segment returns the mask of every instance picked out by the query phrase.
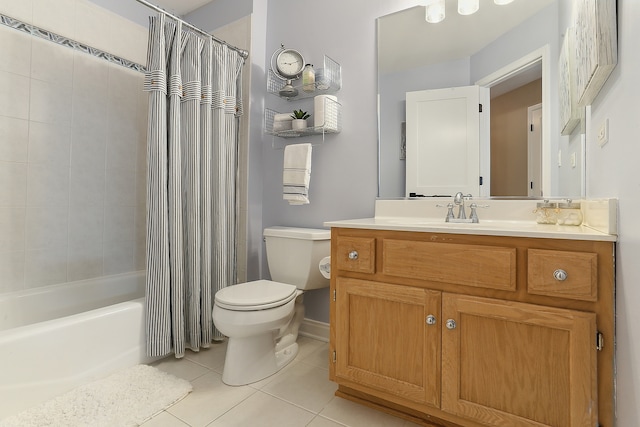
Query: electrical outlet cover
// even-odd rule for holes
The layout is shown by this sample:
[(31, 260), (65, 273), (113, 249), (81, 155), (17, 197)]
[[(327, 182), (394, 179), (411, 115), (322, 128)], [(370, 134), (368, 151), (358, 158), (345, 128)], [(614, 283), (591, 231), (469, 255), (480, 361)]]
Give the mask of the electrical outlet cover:
[(609, 137), (609, 122), (608, 118), (603, 121), (598, 131), (597, 137), (598, 145), (601, 147), (605, 145), (608, 141)]

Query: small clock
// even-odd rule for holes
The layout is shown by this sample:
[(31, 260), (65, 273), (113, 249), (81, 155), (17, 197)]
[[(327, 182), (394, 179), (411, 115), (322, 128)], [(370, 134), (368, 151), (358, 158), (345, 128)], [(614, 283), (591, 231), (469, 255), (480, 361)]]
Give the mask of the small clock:
[(304, 57), (296, 50), (287, 48), (283, 48), (281, 52), (277, 56), (275, 62), (276, 72), (286, 79), (290, 79), (298, 77), (302, 71), (305, 65)]

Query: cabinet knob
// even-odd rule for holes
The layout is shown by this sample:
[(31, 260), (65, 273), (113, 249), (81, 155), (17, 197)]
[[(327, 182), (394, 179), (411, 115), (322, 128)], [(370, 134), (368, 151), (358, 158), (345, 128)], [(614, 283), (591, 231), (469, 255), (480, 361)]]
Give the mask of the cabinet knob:
[(358, 258), (358, 252), (354, 250), (350, 252), (349, 251), (348, 258), (351, 260), (357, 260)]
[(554, 278), (558, 281), (564, 281), (566, 280), (568, 276), (566, 272), (562, 269), (556, 269), (553, 274)]
[(431, 315), (428, 315), (426, 319), (426, 323), (429, 325), (432, 325), (436, 324), (437, 320), (435, 316)]
[(456, 328), (456, 323), (454, 319), (448, 319), (445, 324), (448, 329), (452, 330)]

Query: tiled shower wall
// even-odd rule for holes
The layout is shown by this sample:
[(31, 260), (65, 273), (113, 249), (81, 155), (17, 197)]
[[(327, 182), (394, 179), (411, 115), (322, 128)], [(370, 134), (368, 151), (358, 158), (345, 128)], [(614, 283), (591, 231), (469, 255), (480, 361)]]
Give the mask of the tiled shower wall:
[[(142, 91), (143, 74), (73, 49), (0, 25), (0, 168), (0, 293), (70, 281), (143, 269), (145, 250), (145, 207), (147, 94)], [(141, 64), (146, 62), (147, 29), (83, 0), (0, 0), (0, 13), (79, 42)]]

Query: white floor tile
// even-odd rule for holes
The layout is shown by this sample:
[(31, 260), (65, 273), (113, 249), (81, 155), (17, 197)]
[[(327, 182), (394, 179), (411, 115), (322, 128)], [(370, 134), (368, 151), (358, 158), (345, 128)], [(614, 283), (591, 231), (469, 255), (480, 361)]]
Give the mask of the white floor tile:
[(401, 419), (373, 409), (335, 396), (332, 401), (320, 412), (321, 416), (347, 426), (388, 427), (402, 427), (405, 421)]
[(328, 351), (329, 347), (328, 343), (321, 343), (323, 344), (306, 357), (299, 361), (310, 364), (325, 369), (329, 369), (329, 360)]
[(248, 385), (256, 389), (261, 389), (271, 382), (283, 375), (294, 366), (298, 363), (295, 359), (286, 366), (279, 371), (272, 375), (260, 381), (252, 383)]
[(336, 385), (328, 380), (328, 370), (324, 369), (302, 362), (294, 365), (288, 370), (263, 387), (262, 391), (289, 402), (315, 413), (320, 412), (327, 403), (332, 400), (337, 387)]
[(226, 354), (227, 342), (213, 343), (209, 349), (202, 348), (199, 352), (195, 352), (188, 350), (186, 351), (185, 358), (200, 365), (204, 366), (218, 373), (222, 373)]
[(189, 425), (183, 422), (177, 418), (170, 414), (165, 411), (163, 411), (146, 422), (140, 425), (143, 427), (189, 427)]
[(304, 427), (316, 416), (310, 412), (306, 411), (267, 394), (258, 391), (250, 397), (229, 411), (209, 425), (209, 427), (229, 427), (236, 426), (240, 427), (253, 426)]
[(343, 427), (344, 425), (333, 421), (318, 415), (306, 426), (309, 427)]
[(192, 381), (193, 391), (182, 400), (167, 409), (167, 412), (183, 421), (192, 427), (202, 427), (207, 425), (231, 409), (245, 400), (257, 391), (253, 388), (245, 386), (239, 387), (234, 387), (228, 386), (222, 383), (220, 374), (212, 372)]
[(161, 370), (191, 381), (194, 389), (187, 397), (145, 423), (142, 427), (219, 427), (223, 426), (338, 427), (382, 426), (387, 427), (418, 427), (415, 424), (356, 403), (334, 396), (337, 385), (328, 379), (328, 343), (300, 336), (298, 341), (300, 348), (299, 353), (294, 361), (277, 373), (259, 382), (239, 387), (231, 387), (222, 383), (221, 376), (226, 350), (226, 342), (215, 344), (210, 348), (195, 352), (187, 351), (183, 359), (175, 359), (172, 355), (153, 364)]
[(185, 358), (177, 359), (172, 355), (171, 355), (152, 364), (154, 366), (163, 371), (171, 374), (188, 381), (192, 381), (210, 372), (209, 369)]
[(317, 340), (302, 336), (299, 336), (296, 342), (298, 343), (299, 349), (298, 355), (296, 356), (296, 360), (299, 361), (304, 359), (313, 353), (326, 343)]

